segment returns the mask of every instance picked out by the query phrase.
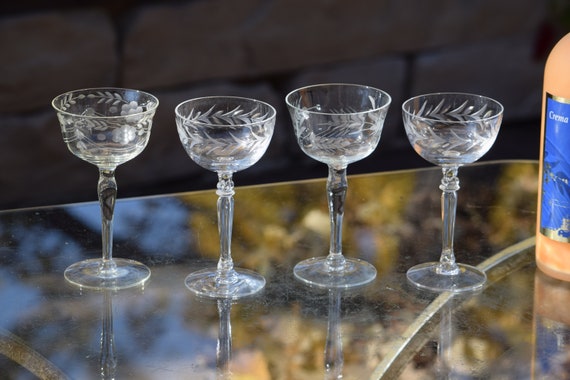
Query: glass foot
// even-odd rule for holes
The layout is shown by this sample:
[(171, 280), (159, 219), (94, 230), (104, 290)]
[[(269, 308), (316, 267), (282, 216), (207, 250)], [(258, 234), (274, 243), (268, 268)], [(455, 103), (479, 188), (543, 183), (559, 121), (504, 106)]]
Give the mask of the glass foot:
[(246, 269), (236, 268), (232, 276), (231, 281), (224, 282), (218, 281), (218, 274), (215, 268), (198, 271), (190, 274), (186, 277), (185, 282), (186, 287), (199, 296), (210, 298), (223, 299), (237, 299), (255, 294), (263, 289), (266, 282), (263, 276), (255, 272)]
[(453, 275), (440, 273), (439, 269), (440, 265), (439, 262), (431, 262), (417, 265), (411, 268), (407, 272), (407, 277), (409, 281), (419, 288), (440, 292), (446, 291), (455, 292), (473, 291), (481, 289), (486, 281), (486, 274), (475, 267), (463, 264), (458, 264), (459, 269), (459, 273)]
[(117, 290), (142, 285), (150, 276), (151, 272), (149, 268), (142, 264), (133, 260), (116, 258), (112, 260), (115, 265), (112, 269), (103, 270), (103, 259), (91, 259), (82, 261), (71, 265), (65, 270), (64, 275), (67, 281), (77, 286), (92, 289), (104, 289)]
[(318, 257), (309, 259), (299, 262), (294, 268), (294, 275), (300, 280), (308, 285), (323, 288), (350, 288), (364, 285), (374, 280), (376, 277), (377, 272), (374, 266), (367, 262), (359, 259), (349, 258), (345, 258), (345, 266), (343, 270), (339, 271), (331, 271), (326, 257)]

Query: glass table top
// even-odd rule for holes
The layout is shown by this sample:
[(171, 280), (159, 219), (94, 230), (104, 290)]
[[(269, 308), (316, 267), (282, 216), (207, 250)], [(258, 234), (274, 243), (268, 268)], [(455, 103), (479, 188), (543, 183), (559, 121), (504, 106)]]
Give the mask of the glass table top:
[[(329, 225), (324, 179), (236, 188), (232, 252), (236, 266), (256, 270), (268, 281), (262, 294), (233, 302), (200, 299), (185, 289), (184, 278), (191, 272), (216, 264), (219, 250), (215, 190), (118, 200), (115, 212), (114, 256), (139, 260), (150, 267), (153, 274), (144, 287), (115, 291), (90, 291), (66, 283), (62, 273), (67, 266), (81, 259), (101, 257), (99, 205), (95, 202), (0, 212), (0, 378), (19, 379), (334, 379), (342, 375), (344, 379), (519, 378), (545, 378), (568, 365), (569, 319), (563, 309), (570, 299), (570, 286), (539, 274), (534, 265), (534, 242), (538, 165), (529, 161), (486, 162), (460, 168), (455, 247), (458, 261), (485, 268), (489, 282), (480, 292), (457, 295), (417, 290), (406, 281), (405, 271), (414, 264), (439, 259), (441, 222), (439, 185), (441, 172), (438, 168), (349, 176), (342, 247), (346, 256), (358, 257), (374, 264), (379, 274), (371, 285), (349, 291), (311, 289), (293, 278), (292, 268), (299, 260), (328, 253)], [(239, 187), (239, 172), (234, 179)]]

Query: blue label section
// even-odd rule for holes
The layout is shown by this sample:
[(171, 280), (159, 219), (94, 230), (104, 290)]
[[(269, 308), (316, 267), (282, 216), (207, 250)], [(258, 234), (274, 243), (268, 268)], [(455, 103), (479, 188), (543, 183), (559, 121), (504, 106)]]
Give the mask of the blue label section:
[(570, 138), (570, 100), (558, 98), (547, 94), (545, 116), (545, 131), (542, 188), (541, 219), (541, 233), (554, 240), (565, 242), (570, 242), (570, 164), (569, 160)]

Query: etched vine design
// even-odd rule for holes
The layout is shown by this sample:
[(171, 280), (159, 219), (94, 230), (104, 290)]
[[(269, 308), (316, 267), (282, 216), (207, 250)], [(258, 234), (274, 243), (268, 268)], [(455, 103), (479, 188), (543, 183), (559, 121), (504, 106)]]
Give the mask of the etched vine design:
[[(153, 114), (146, 112), (154, 103), (140, 104), (136, 101), (124, 99), (122, 93), (107, 91), (95, 91), (87, 93), (70, 93), (62, 97), (58, 105), (61, 111), (58, 115), (63, 125), (74, 132), (68, 135), (69, 141), (78, 140), (78, 149), (86, 149), (88, 145), (93, 145), (105, 142), (126, 145), (134, 141), (137, 137), (147, 134), (151, 127)], [(106, 114), (99, 113), (95, 109), (96, 105), (106, 105)], [(73, 113), (73, 109), (78, 103), (82, 105), (82, 113)]]
[(128, 103), (123, 98), (121, 94), (117, 92), (103, 91), (95, 91), (95, 92), (84, 94), (85, 93), (78, 94), (74, 96), (74, 93), (70, 93), (63, 97), (61, 102), (60, 107), (62, 111), (67, 111), (71, 107), (77, 103), (77, 100), (92, 99), (98, 99), (97, 103), (105, 103), (115, 105), (122, 103)]

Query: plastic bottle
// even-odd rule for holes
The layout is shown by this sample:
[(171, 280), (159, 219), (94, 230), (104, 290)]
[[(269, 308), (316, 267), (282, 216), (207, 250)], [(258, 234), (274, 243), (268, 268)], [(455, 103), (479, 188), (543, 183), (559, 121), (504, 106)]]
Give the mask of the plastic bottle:
[(542, 271), (550, 276), (563, 280), (570, 281), (570, 32), (560, 40), (551, 51), (546, 63), (544, 75), (542, 106), (541, 138), (536, 245), (536, 259), (537, 265)]

